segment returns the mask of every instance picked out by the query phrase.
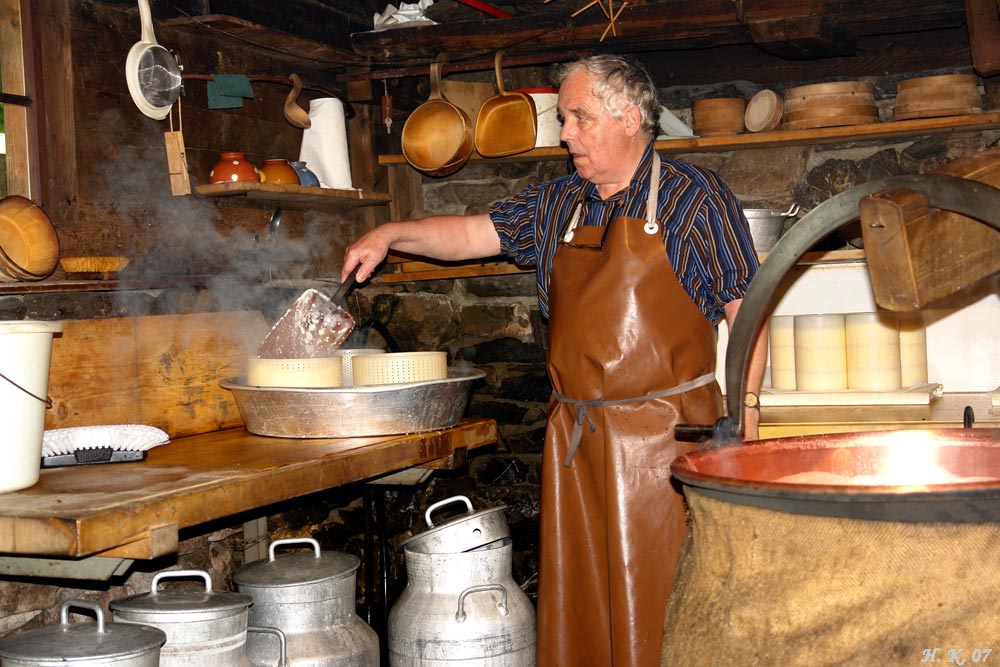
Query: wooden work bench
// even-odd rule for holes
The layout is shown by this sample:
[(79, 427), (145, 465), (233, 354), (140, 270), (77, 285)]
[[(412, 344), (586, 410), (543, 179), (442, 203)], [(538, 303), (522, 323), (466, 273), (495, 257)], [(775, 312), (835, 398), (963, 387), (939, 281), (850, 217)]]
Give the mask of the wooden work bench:
[(177, 552), (180, 530), (229, 516), (242, 515), (284, 501), (354, 482), (377, 480), (391, 473), (417, 468), (449, 468), (463, 466), (467, 451), (496, 442), (496, 422), (489, 419), (464, 420), (451, 428), (414, 434), (351, 438), (281, 438), (252, 435), (244, 427), (231, 393), (218, 386), (221, 380), (240, 376), (254, 340), (259, 341), (267, 326), (258, 313), (203, 314), (65, 322), (63, 334), (54, 338), (49, 390), (53, 405), (46, 418), (46, 428), (101, 424), (141, 423), (162, 428), (172, 437), (169, 443), (150, 449), (144, 461), (44, 469), (33, 487), (0, 495), (0, 575), (107, 579), (137, 559), (146, 560)]

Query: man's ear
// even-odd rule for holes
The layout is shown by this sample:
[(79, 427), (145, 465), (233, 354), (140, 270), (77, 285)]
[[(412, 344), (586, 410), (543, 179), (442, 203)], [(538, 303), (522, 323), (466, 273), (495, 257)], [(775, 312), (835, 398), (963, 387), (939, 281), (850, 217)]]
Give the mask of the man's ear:
[(629, 105), (623, 112), (623, 122), (627, 136), (633, 136), (641, 130), (642, 120), (642, 116), (638, 107), (634, 105)]

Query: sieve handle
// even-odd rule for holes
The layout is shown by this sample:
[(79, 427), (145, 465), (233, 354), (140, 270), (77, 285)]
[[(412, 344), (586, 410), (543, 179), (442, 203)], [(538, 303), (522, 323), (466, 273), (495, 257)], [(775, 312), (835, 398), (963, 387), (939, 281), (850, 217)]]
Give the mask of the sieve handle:
[(347, 293), (354, 285), (356, 281), (357, 273), (361, 265), (359, 263), (351, 272), (335, 293), (332, 298), (333, 303), (338, 306), (342, 305), (343, 300)]

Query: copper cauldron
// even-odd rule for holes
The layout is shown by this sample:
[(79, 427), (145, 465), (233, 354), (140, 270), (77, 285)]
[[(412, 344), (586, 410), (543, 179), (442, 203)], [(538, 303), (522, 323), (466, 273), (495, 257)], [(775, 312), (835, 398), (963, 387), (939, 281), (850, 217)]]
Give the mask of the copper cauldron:
[(1000, 551), (1000, 429), (964, 428), (840, 433), (743, 442), (743, 403), (750, 352), (780, 280), (812, 244), (857, 216), (861, 198), (897, 186), (924, 191), (932, 207), (961, 213), (1000, 229), (1000, 190), (964, 179), (939, 176), (907, 176), (879, 180), (839, 194), (804, 216), (772, 249), (747, 292), (729, 339), (726, 362), (728, 415), (712, 426), (678, 425), (678, 438), (703, 440), (703, 447), (672, 462), (671, 473), (682, 483), (689, 510), (689, 530), (668, 604), (661, 661), (673, 667), (732, 664), (777, 665), (903, 666), (952, 658), (979, 659), (1000, 640), (1000, 572), (994, 554)]

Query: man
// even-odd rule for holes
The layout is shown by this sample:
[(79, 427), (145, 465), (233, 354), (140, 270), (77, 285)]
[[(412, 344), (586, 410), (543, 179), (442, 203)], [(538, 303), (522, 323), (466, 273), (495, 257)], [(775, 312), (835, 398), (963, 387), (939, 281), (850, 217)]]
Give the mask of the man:
[[(544, 666), (659, 665), (665, 608), (685, 528), (683, 498), (670, 483), (669, 464), (692, 447), (673, 440), (673, 428), (678, 422), (712, 424), (722, 413), (721, 393), (714, 379), (717, 322), (724, 316), (731, 325), (757, 264), (747, 223), (734, 196), (714, 173), (681, 162), (661, 160), (652, 147), (658, 103), (656, 87), (640, 64), (617, 55), (599, 55), (564, 66), (561, 72), (558, 109), (563, 120), (561, 135), (575, 166), (574, 174), (530, 187), (482, 215), (444, 216), (382, 225), (347, 247), (343, 277), (359, 264), (358, 280), (368, 278), (390, 249), (448, 260), (505, 255), (536, 266), (541, 313), (549, 318), (547, 365), (553, 389), (543, 454), (537, 664)], [(759, 389), (765, 348), (758, 340), (747, 387)], [(745, 438), (756, 439), (758, 413), (747, 410)]]

